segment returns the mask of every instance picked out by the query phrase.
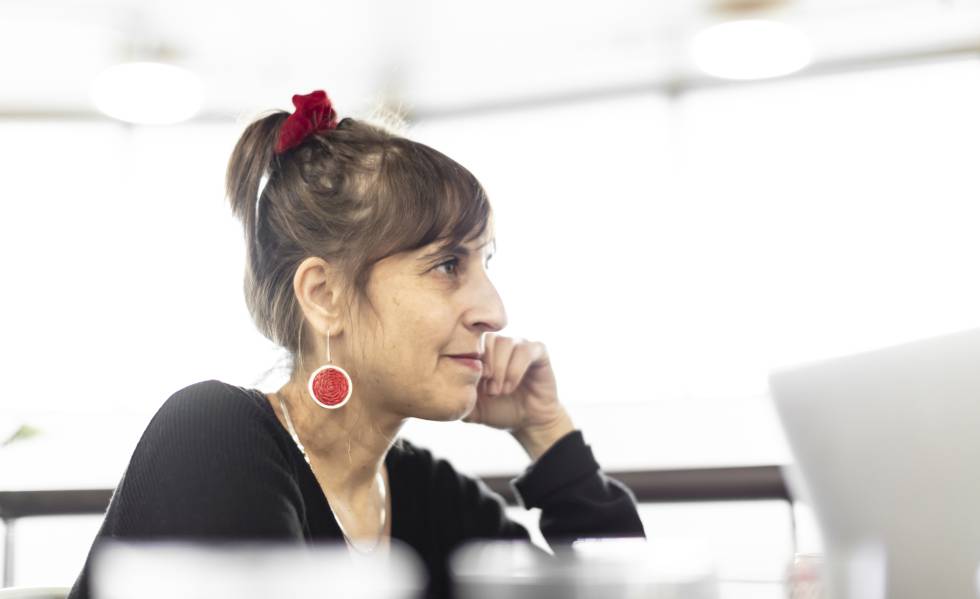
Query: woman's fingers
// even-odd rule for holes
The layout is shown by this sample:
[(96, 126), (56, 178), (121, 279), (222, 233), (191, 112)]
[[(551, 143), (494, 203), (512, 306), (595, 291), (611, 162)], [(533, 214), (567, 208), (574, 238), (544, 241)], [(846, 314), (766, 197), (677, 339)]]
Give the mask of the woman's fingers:
[(483, 380), (487, 381), (491, 380), (493, 373), (493, 349), (496, 339), (496, 335), (492, 333), (488, 333), (484, 335), (484, 342), (483, 359), (484, 363)]
[(515, 345), (512, 349), (502, 389), (504, 393), (510, 393), (518, 386), (524, 377), (533, 361), (540, 355), (539, 344), (531, 342), (522, 342)]
[(513, 391), (520, 383), (530, 366), (541, 354), (543, 350), (542, 344), (521, 339), (491, 334), (487, 334), (485, 342), (486, 369), (486, 392), (492, 395), (507, 394)]
[[(553, 378), (547, 358), (547, 349), (543, 343), (496, 335), (486, 334), (484, 350), (484, 375), (478, 385), (478, 399), (474, 408), (466, 419), (499, 428), (514, 428), (527, 424), (529, 418), (536, 422), (541, 421), (549, 414), (543, 414), (551, 409), (546, 403), (549, 398), (554, 399)], [(531, 370), (535, 365), (541, 365), (540, 369)]]
[(500, 394), (506, 377), (508, 372), (509, 364), (514, 346), (514, 339), (504, 336), (496, 336), (493, 343), (492, 358), (493, 362), (492, 367), (492, 378), (491, 393), (495, 395)]

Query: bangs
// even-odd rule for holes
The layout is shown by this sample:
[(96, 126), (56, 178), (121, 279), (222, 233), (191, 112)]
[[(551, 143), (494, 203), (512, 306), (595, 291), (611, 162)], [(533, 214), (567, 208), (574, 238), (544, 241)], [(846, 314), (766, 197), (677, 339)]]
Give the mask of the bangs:
[(386, 224), (382, 233), (376, 239), (386, 247), (378, 247), (380, 259), (400, 252), (417, 250), (439, 240), (446, 247), (462, 244), (483, 235), (488, 227), (492, 227), (492, 210), (483, 187), (471, 172), (447, 156), (428, 146), (402, 138), (394, 138), (380, 159), (377, 202), (379, 221)]

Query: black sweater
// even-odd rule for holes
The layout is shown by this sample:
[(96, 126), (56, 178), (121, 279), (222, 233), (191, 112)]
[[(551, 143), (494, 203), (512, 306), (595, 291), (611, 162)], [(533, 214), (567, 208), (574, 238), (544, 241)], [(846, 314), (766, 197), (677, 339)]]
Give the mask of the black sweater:
[[(144, 432), (115, 491), (91, 549), (103, 539), (177, 539), (206, 541), (253, 540), (316, 542), (342, 541), (342, 536), (320, 486), (308, 464), (261, 391), (210, 380), (188, 386), (172, 395), (159, 409)], [(505, 516), (504, 501), (481, 481), (459, 473), (446, 461), (403, 439), (397, 440), (385, 458), (391, 494), (391, 535), (415, 549), (427, 566), (430, 579), (426, 597), (450, 597), (451, 587), (447, 572), (447, 558), (461, 543), (475, 538), (529, 539), (526, 528)], [(511, 483), (525, 508), (541, 508), (540, 531), (551, 544), (585, 537), (644, 536), (632, 493), (621, 483), (603, 474), (578, 430), (561, 438)], [(67, 599), (88, 599), (91, 552)]]

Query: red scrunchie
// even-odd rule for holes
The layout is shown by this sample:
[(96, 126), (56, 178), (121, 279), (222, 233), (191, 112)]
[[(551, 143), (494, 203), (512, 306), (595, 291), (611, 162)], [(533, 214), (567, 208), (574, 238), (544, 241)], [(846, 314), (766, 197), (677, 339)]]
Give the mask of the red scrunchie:
[(293, 95), (292, 101), (296, 109), (286, 120), (280, 129), (278, 141), (275, 150), (276, 154), (280, 154), (302, 143), (309, 134), (335, 129), (338, 123), (337, 116), (324, 90), (317, 90), (307, 95)]

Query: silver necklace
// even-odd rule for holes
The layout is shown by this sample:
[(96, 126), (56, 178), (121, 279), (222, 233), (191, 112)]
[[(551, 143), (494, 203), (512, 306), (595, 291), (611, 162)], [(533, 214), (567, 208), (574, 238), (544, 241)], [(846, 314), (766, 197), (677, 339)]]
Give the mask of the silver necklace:
[[(331, 512), (347, 544), (353, 549), (363, 554), (373, 553), (380, 545), (382, 540), (387, 521), (387, 510), (384, 504), (386, 501), (386, 489), (383, 478), (380, 472), (377, 475), (378, 482), (382, 492), (381, 523), (377, 538), (374, 544), (369, 549), (361, 549), (354, 544), (351, 538), (346, 532), (338, 517), (334, 514), (331, 507)], [(299, 438), (283, 399), (277, 392), (276, 395), (284, 416), (290, 433), (294, 441), (304, 457), (307, 463), (311, 465), (309, 458)]]

